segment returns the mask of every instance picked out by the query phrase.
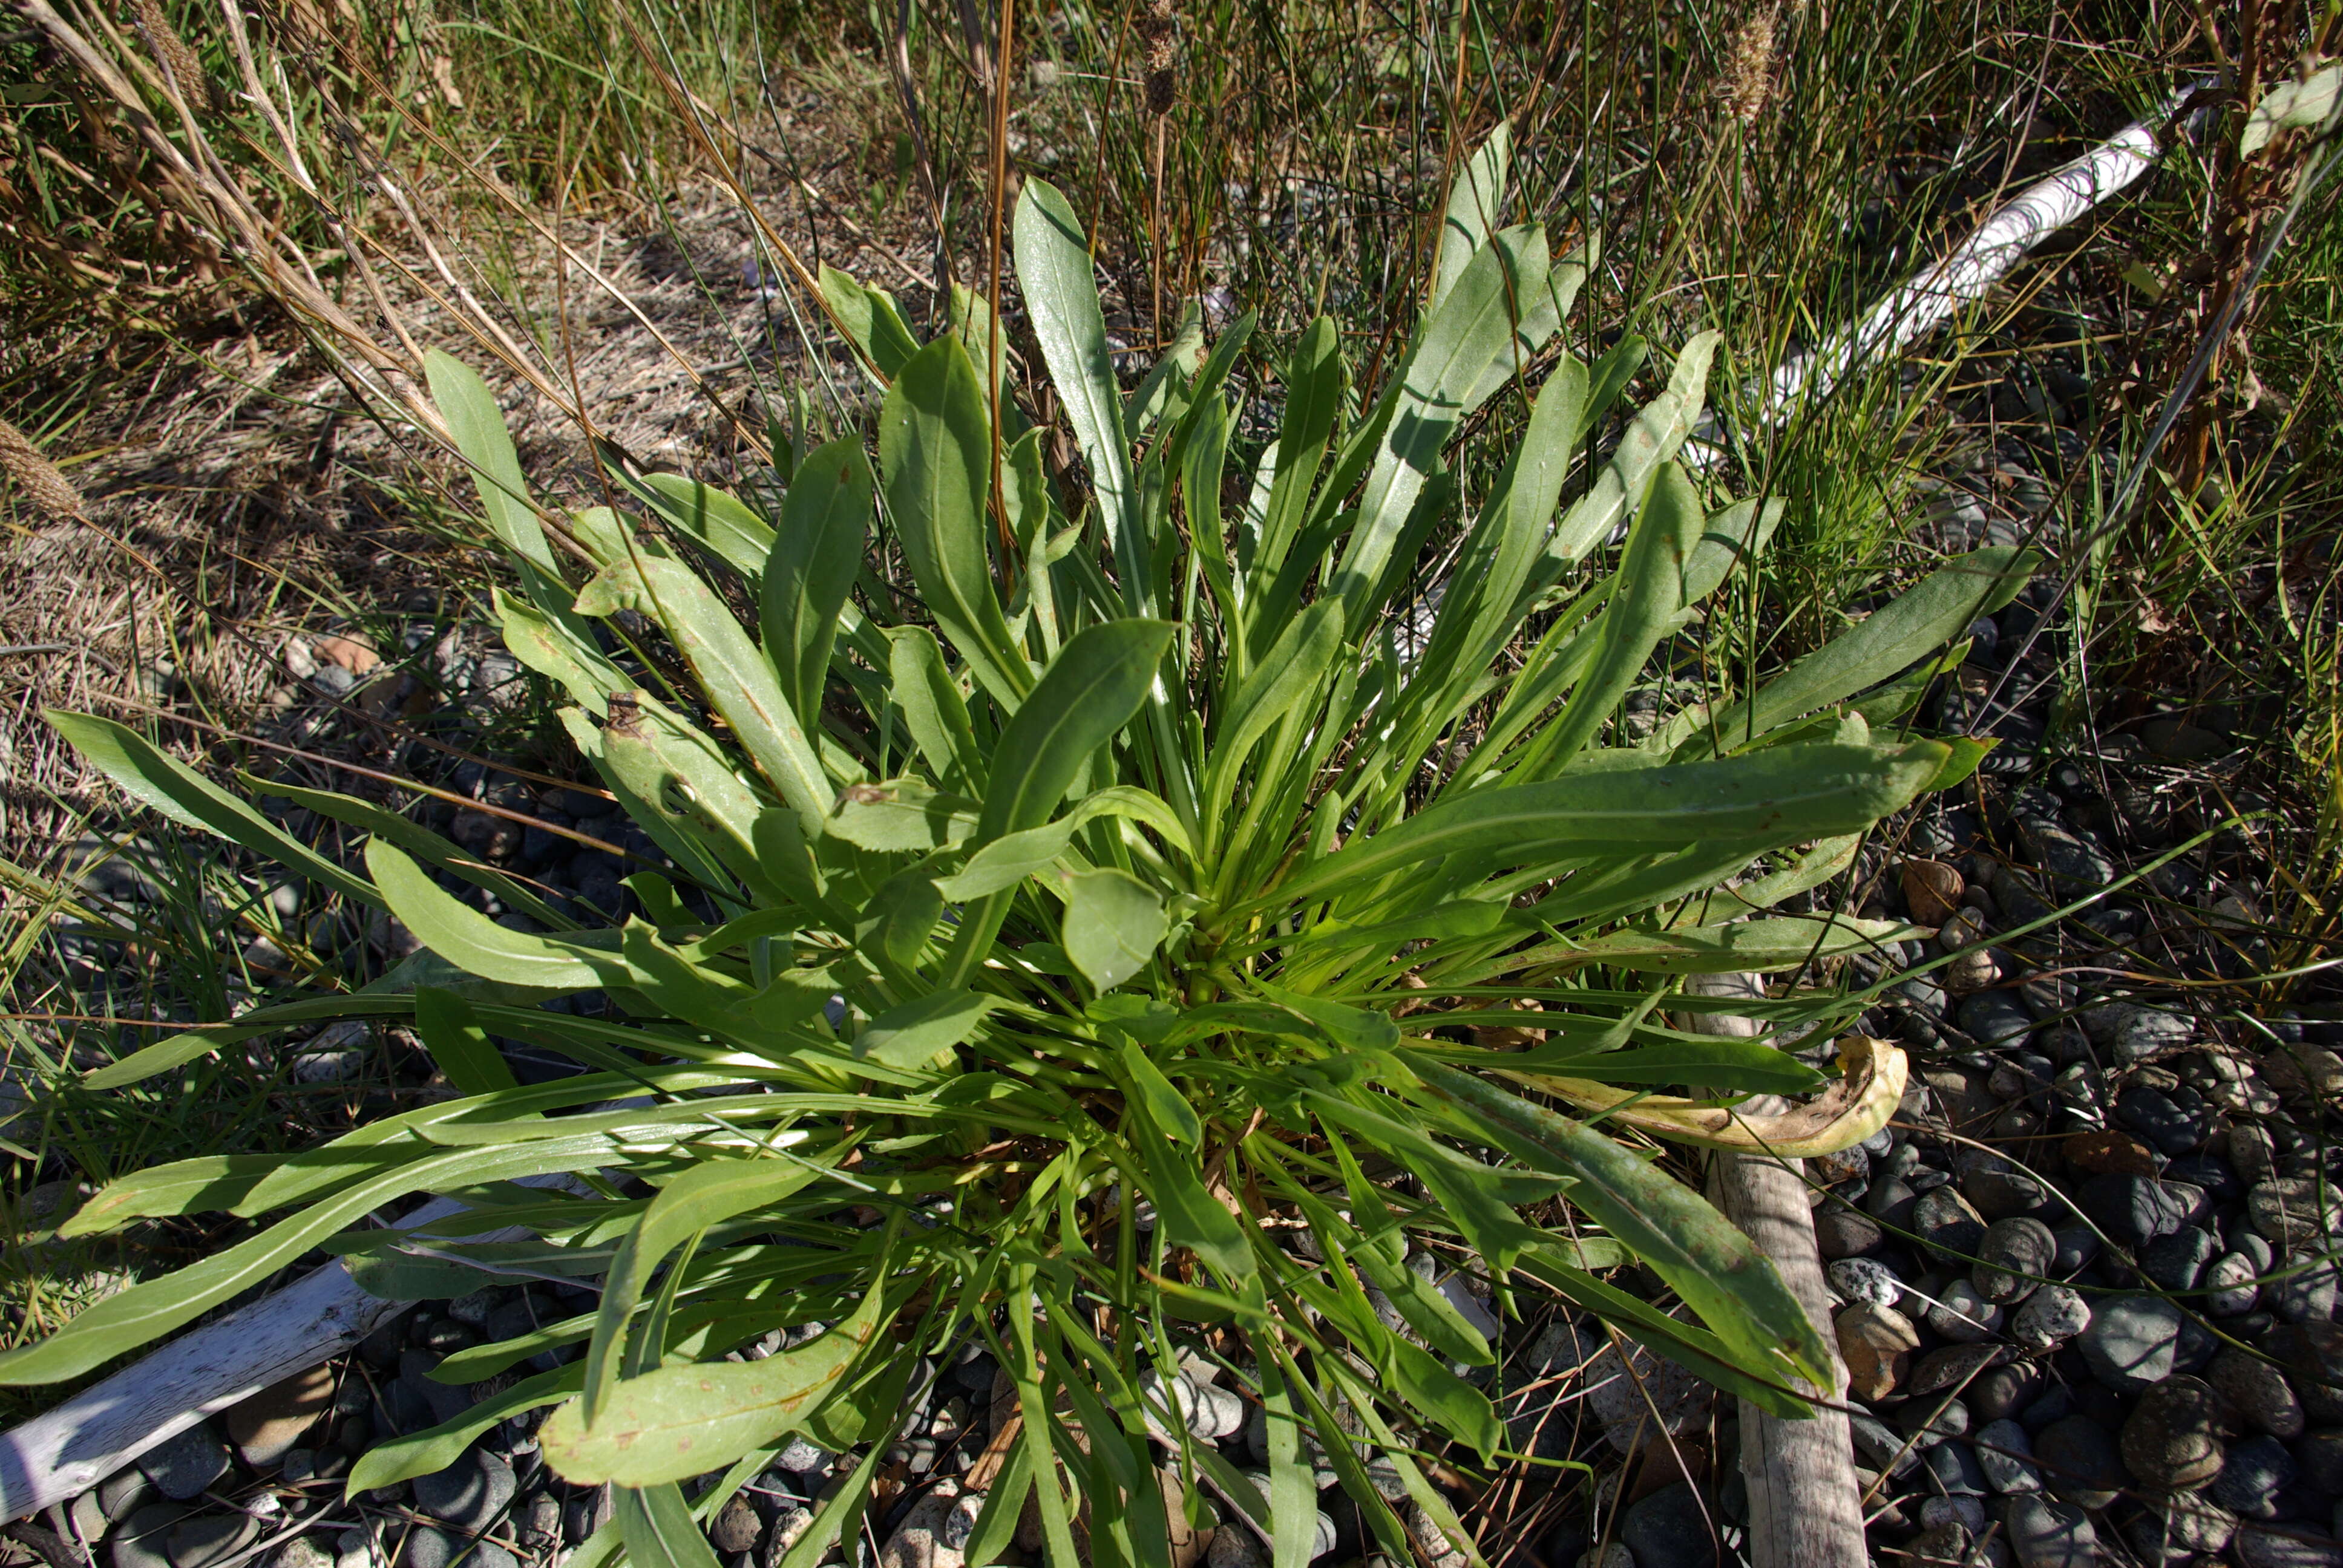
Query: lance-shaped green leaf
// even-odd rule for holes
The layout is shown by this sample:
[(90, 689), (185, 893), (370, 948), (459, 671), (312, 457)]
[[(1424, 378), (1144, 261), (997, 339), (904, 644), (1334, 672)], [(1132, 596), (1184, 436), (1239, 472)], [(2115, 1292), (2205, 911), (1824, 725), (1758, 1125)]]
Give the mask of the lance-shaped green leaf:
[(1480, 147), (1469, 156), (1452, 186), (1443, 221), (1434, 284), (1429, 305), (1435, 309), (1457, 283), (1471, 259), (1498, 229), (1511, 172), (1510, 126), (1501, 120)]
[(576, 923), (550, 907), (532, 890), (494, 867), (484, 865), (448, 839), (407, 818), (359, 799), (332, 791), (311, 789), (241, 772), (239, 776), (257, 793), (283, 798), (328, 819), (390, 840), (425, 862), (490, 892), (508, 907), (556, 930), (573, 929)]
[(417, 1030), (437, 1066), (462, 1096), (488, 1095), (518, 1087), (511, 1069), (489, 1039), (470, 1002), (450, 990), (423, 986), (415, 994)]
[(134, 730), (107, 719), (61, 709), (44, 709), (45, 719), (76, 749), (133, 799), (183, 825), (224, 838), (371, 908), (384, 908), (382, 896), (367, 882), (287, 835), (248, 803), (223, 790), (163, 752)]
[(528, 487), (500, 409), (492, 392), (474, 370), (440, 350), (429, 349), (424, 355), (425, 376), (434, 403), (470, 470), (490, 529), (518, 558), (538, 568), (549, 577), (558, 577), (551, 550), (528, 495)]
[[(1080, 777), (1092, 758), (1132, 718), (1155, 679), (1172, 627), (1158, 620), (1121, 619), (1091, 627), (1069, 640), (1005, 729), (998, 747), (974, 842), (980, 847), (1007, 834), (1041, 826)], [(964, 985), (1004, 920), (1011, 891), (994, 892), (965, 913), (952, 950), (950, 985)]]
[(820, 713), (841, 609), (861, 568), (872, 507), (874, 483), (859, 437), (842, 437), (808, 454), (787, 494), (762, 570), (760, 617), (764, 648), (793, 711), (804, 716)]
[(1567, 775), (1562, 779), (1453, 794), (1386, 832), (1353, 843), (1313, 865), (1258, 904), (1311, 900), (1340, 886), (1377, 879), (1435, 857), (1470, 857), (1477, 864), (1527, 864), (1565, 859), (1574, 847), (1609, 856), (1669, 849), (1708, 839), (1755, 839), (1763, 833), (1786, 843), (1863, 829), (1907, 803), (1944, 765), (1946, 748), (1922, 740), (1898, 746), (1785, 748), (1704, 763)]
[(1524, 608), (1521, 593), (1541, 548), (1581, 433), (1587, 392), (1586, 368), (1575, 359), (1564, 355), (1537, 395), (1523, 435), (1501, 474), (1460, 554), (1423, 662), (1435, 690), (1441, 678), (1477, 678), (1512, 632)]
[[(614, 1382), (587, 1416), (584, 1399), (561, 1407), (546, 1423), (540, 1437), (547, 1462), (571, 1483), (642, 1487), (677, 1482), (716, 1469), (804, 1426), (815, 1409), (837, 1389), (882, 1322), (891, 1319), (883, 1291), (873, 1288), (851, 1316), (808, 1343), (754, 1362), (676, 1364)], [(592, 1391), (598, 1366), (588, 1361), (588, 1389)]]
[(1976, 619), (2006, 605), (2034, 573), (2039, 559), (2030, 549), (1996, 548), (1980, 550), (1947, 563), (1818, 650), (1797, 661), (1745, 702), (1726, 708), (1680, 749), (1680, 756), (1707, 755), (1712, 747), (1735, 748), (1785, 723), (1854, 695), (1933, 654), (1962, 634)]
[(1471, 1116), (1493, 1143), (1534, 1167), (1571, 1178), (1570, 1201), (1654, 1269), (1732, 1350), (1738, 1364), (1791, 1373), (1826, 1386), (1831, 1356), (1803, 1307), (1754, 1244), (1699, 1196), (1603, 1133), (1417, 1053), (1403, 1053), (1405, 1061), (1428, 1089)]
[(797, 811), (809, 834), (814, 833), (831, 803), (832, 786), (795, 709), (781, 690), (777, 676), (731, 612), (696, 573), (645, 539), (630, 555), (608, 567), (578, 596), (579, 612), (604, 616), (627, 607), (650, 616), (664, 627), (690, 666), (702, 690), (783, 799)]
[(614, 467), (620, 482), (679, 532), (732, 568), (753, 585), (764, 570), (774, 543), (775, 530), (763, 518), (731, 494), (680, 474), (660, 472), (634, 477)]
[(1204, 1128), (1192, 1107), (1137, 1042), (1126, 1042), (1120, 1054), (1123, 1073), (1130, 1082), (1131, 1092), (1144, 1101), (1151, 1121), (1167, 1139), (1194, 1147), (1202, 1147)]
[(889, 391), (880, 416), (879, 450), (887, 508), (919, 593), (944, 635), (983, 686), (1006, 709), (1015, 709), (1034, 684), (1030, 664), (1011, 634), (992, 579), (988, 546), (991, 427), (975, 368), (957, 336), (947, 334), (905, 362)]
[(1063, 947), (1095, 992), (1111, 991), (1146, 966), (1169, 928), (1169, 917), (1161, 895), (1132, 875), (1111, 867), (1061, 875), (1060, 881), (1065, 899)]
[(583, 1362), (524, 1379), (503, 1392), (478, 1402), (460, 1416), (418, 1432), (376, 1443), (353, 1465), (343, 1494), (350, 1500), (373, 1488), (395, 1485), (417, 1476), (437, 1473), (456, 1462), (478, 1435), (503, 1420), (558, 1402), (578, 1392), (582, 1385)]
[(60, 1238), (101, 1234), (142, 1218), (168, 1217), (230, 1210), (282, 1162), (277, 1155), (197, 1156), (135, 1172), (112, 1181), (64, 1220), (54, 1232)]
[(365, 858), (390, 910), (427, 947), (471, 973), (506, 983), (561, 991), (631, 984), (633, 977), (618, 950), (617, 930), (579, 933), (569, 939), (553, 939), (511, 930), (448, 895), (403, 851), (377, 838), (367, 842)]
[[(582, 709), (564, 708), (558, 716), (579, 754), (588, 759), (624, 811), (683, 872), (704, 888), (728, 893), (731, 879), (725, 862), (716, 854), (706, 835), (680, 820), (663, 789), (656, 799), (647, 796), (627, 780), (633, 772), (623, 747), (614, 761), (608, 742), (611, 733), (608, 725), (597, 726)], [(641, 736), (657, 752), (661, 726), (639, 727)], [(703, 800), (687, 791), (693, 807), (701, 806)], [(675, 757), (661, 757), (661, 762), (674, 767)], [(626, 722), (626, 708), (620, 704), (621, 722)]]
[(1556, 944), (1532, 950), (1534, 961), (1601, 964), (1644, 972), (1684, 974), (1750, 971), (1771, 972), (1801, 967), (1809, 961), (1878, 951), (1884, 944), (1925, 938), (1928, 931), (1904, 922), (1834, 915), (1779, 917), (1654, 931), (1630, 927), (1574, 944)]
[(1810, 1092), (1824, 1081), (1819, 1071), (1775, 1048), (1749, 1040), (1721, 1038), (1589, 1054), (1534, 1052), (1532, 1057), (1508, 1056), (1507, 1060), (1467, 1063), (1512, 1070), (1529, 1070), (1615, 1083), (1697, 1084), (1715, 1092), (1795, 1094)]
[(1338, 602), (1320, 599), (1285, 627), (1262, 659), (1233, 694), (1217, 722), (1207, 787), (1212, 800), (1227, 800), (1236, 775), (1252, 748), (1282, 719), (1316, 696), (1332, 669), (1342, 646), (1342, 616)]
[(1013, 243), (1020, 284), (1043, 357), (1087, 467), (1113, 547), (1127, 608), (1142, 614), (1153, 600), (1147, 573), (1151, 551), (1142, 536), (1121, 404), (1116, 386), (1088, 242), (1070, 205), (1055, 187), (1040, 179), (1027, 179), (1019, 196), (1013, 226)]
[(1153, 1203), (1170, 1242), (1191, 1249), (1232, 1284), (1252, 1277), (1256, 1266), (1244, 1230), (1226, 1207), (1209, 1191), (1191, 1156), (1175, 1150), (1154, 1121), (1144, 1101), (1127, 1103), (1122, 1130), (1136, 1146), (1142, 1166), (1142, 1188)]
[(890, 382), (920, 347), (890, 293), (865, 285), (826, 263), (820, 269), (818, 286), (833, 318), (869, 363), (880, 385)]
[[(1268, 494), (1263, 498), (1256, 528), (1240, 536), (1240, 560), (1247, 574), (1247, 607), (1256, 605), (1279, 570), (1310, 507), (1312, 487), (1325, 457), (1327, 444), (1340, 417), (1348, 379), (1336, 327), (1330, 317), (1319, 317), (1300, 335), (1284, 372), (1286, 396)], [(1251, 625), (1249, 634), (1256, 648), (1284, 628)]]
[(614, 1523), (621, 1535), (630, 1568), (719, 1568), (719, 1560), (679, 1486), (670, 1482), (648, 1487), (618, 1487), (612, 1494)]
[(1499, 232), (1476, 254), (1425, 326), (1423, 337), (1400, 369), (1395, 405), (1363, 491), (1357, 521), (1334, 578), (1350, 630), (1358, 631), (1373, 607), (1369, 602), (1425, 484), (1435, 471), (1447, 439), (1468, 414), (1493, 362), (1513, 350), (1521, 309), (1543, 287), (1548, 264), (1544, 230), (1533, 226)]
[[(598, 731), (599, 761), (622, 788), (631, 815), (649, 830), (668, 829), (661, 840), (694, 843), (738, 879), (772, 902), (789, 897), (786, 883), (767, 870), (755, 839), (756, 825), (769, 807), (736, 771), (739, 761), (689, 719), (645, 692), (634, 692), (631, 701), (618, 700), (614, 719)], [(678, 858), (687, 872), (698, 869), (698, 861)]]
[(948, 789), (972, 789), (981, 786), (986, 771), (964, 696), (946, 662), (940, 642), (929, 628), (915, 625), (889, 628), (890, 697), (901, 712), (915, 746), (939, 780)]
[(381, 1206), (417, 1191), (597, 1167), (618, 1156), (620, 1147), (606, 1136), (589, 1133), (538, 1140), (520, 1146), (458, 1149), (413, 1159), (371, 1180), (357, 1183), (259, 1234), (165, 1276), (140, 1282), (87, 1308), (46, 1339), (0, 1353), (0, 1385), (45, 1384), (71, 1379), (186, 1323), (218, 1303), (266, 1278)]
[(1594, 1276), (1589, 1270), (1612, 1268), (1625, 1261), (1624, 1251), (1608, 1240), (1580, 1241), (1557, 1237), (1523, 1253), (1517, 1267), (1555, 1289), (1569, 1302), (1620, 1329), (1636, 1342), (1693, 1372), (1723, 1392), (1754, 1402), (1761, 1409), (1789, 1419), (1802, 1419), (1811, 1409), (1805, 1401), (1779, 1386), (1750, 1377), (1735, 1364), (1731, 1350), (1716, 1336), (1697, 1324), (1674, 1317)]
[(142, 1081), (210, 1054), (226, 1045), (270, 1033), (289, 1024), (372, 1016), (400, 1016), (411, 1011), (411, 1002), (388, 975), (356, 996), (328, 995), (257, 1008), (240, 1015), (236, 1021), (170, 1034), (113, 1062), (83, 1074), (82, 1087), (94, 1091), (106, 1091)]
[(961, 844), (977, 827), (977, 801), (934, 789), (920, 778), (909, 777), (880, 782), (850, 786), (841, 794), (836, 812), (824, 822), (828, 835), (872, 851), (924, 853)]
[(574, 615), (557, 615), (527, 598), (511, 595), (494, 584), (489, 592), (504, 645), (521, 664), (558, 684), (576, 702), (599, 718), (606, 713), (608, 694), (633, 687), (634, 681), (616, 668), (585, 632), (583, 620)]
[(854, 1056), (890, 1067), (909, 1070), (923, 1067), (940, 1052), (962, 1043), (973, 1034), (986, 1014), (1000, 1005), (999, 999), (964, 989), (937, 990), (889, 1010), (866, 1024), (852, 1042)]
[(1524, 779), (1550, 775), (1567, 764), (1595, 734), (1644, 669), (1659, 640), (1670, 632), (1687, 601), (1687, 573), (1706, 518), (1699, 497), (1682, 467), (1671, 462), (1662, 465), (1627, 544), (1618, 576), (1619, 587), (1600, 613), (1593, 634), (1598, 644), (1593, 659), (1563, 712), (1524, 746), (1514, 771)]
[[(1567, 510), (1548, 543), (1544, 562), (1534, 585), (1549, 582), (1608, 538), (1614, 528), (1640, 511), (1658, 466), (1673, 458), (1699, 418), (1711, 365), (1722, 337), (1717, 332), (1700, 333), (1686, 345), (1672, 372), (1667, 388), (1636, 415), (1595, 483)], [(1633, 363), (1623, 360), (1618, 364), (1632, 372)]]
[(1155, 829), (1172, 847), (1185, 856), (1193, 852), (1183, 826), (1161, 798), (1131, 786), (1116, 785), (1091, 793), (1064, 816), (1041, 827), (1007, 834), (986, 844), (971, 856), (960, 872), (935, 882), (947, 899), (969, 900), (1009, 887), (1051, 866), (1070, 847), (1073, 834), (1090, 822), (1107, 816), (1137, 820)]
[[(611, 1390), (618, 1382), (631, 1320), (659, 1267), (674, 1250), (697, 1234), (737, 1217), (773, 1206), (828, 1173), (826, 1169), (843, 1151), (833, 1149), (813, 1156), (708, 1160), (687, 1170), (661, 1189), (621, 1244), (605, 1282), (595, 1332), (587, 1357), (583, 1397), (574, 1425), (598, 1424)], [(702, 1470), (728, 1462), (736, 1454), (709, 1462)]]

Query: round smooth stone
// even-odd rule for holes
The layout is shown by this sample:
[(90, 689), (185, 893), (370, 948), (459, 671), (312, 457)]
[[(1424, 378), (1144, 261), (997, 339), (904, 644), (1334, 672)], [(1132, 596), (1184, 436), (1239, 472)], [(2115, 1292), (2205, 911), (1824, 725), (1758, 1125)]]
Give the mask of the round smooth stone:
[(2046, 1285), (2033, 1292), (2018, 1306), (2010, 1322), (2010, 1336), (2022, 1344), (2039, 1349), (2050, 1348), (2086, 1332), (2094, 1322), (2093, 1309), (2080, 1293), (2064, 1285)]

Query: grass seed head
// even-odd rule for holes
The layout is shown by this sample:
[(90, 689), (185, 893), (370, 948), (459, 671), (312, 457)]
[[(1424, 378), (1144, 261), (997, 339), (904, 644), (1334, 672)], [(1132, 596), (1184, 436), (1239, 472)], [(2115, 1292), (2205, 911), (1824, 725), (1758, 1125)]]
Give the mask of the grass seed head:
[(1143, 64), (1145, 86), (1146, 112), (1150, 118), (1159, 118), (1169, 112), (1177, 95), (1177, 77), (1174, 66), (1176, 24), (1172, 0), (1149, 0), (1139, 24), (1144, 49)]
[(1772, 98), (1778, 56), (1779, 5), (1768, 5), (1753, 13), (1734, 35), (1718, 95), (1726, 113), (1746, 128), (1755, 126)]
[(36, 512), (55, 520), (68, 520), (80, 516), (83, 498), (75, 487), (21, 429), (0, 418), (0, 472), (5, 472)]
[(198, 55), (170, 25), (157, 0), (134, 0), (134, 12), (136, 26), (150, 50), (169, 73), (179, 94), (192, 104), (209, 101), (208, 81)]

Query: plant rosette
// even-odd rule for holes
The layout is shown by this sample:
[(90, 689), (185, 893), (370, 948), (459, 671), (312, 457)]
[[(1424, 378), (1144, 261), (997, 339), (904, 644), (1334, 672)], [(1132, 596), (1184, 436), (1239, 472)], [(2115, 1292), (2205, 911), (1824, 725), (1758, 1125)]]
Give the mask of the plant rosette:
[[(861, 1516), (918, 1358), (980, 1340), (1013, 1380), (1020, 1422), (966, 1553), (989, 1561), (1032, 1497), (1052, 1560), (1167, 1561), (1162, 1462), (1229, 1499), (1290, 1568), (1313, 1550), (1316, 1465), (1330, 1465), (1386, 1553), (1408, 1555), (1406, 1527), (1365, 1470), (1379, 1452), (1432, 1520), (1465, 1538), (1422, 1460), (1491, 1465), (1506, 1453), (1477, 1294), (1513, 1312), (1523, 1287), (1553, 1293), (1768, 1411), (1798, 1413), (1829, 1352), (1766, 1258), (1654, 1158), (1661, 1141), (1821, 1153), (1870, 1136), (1902, 1093), (1902, 1056), (1856, 1037), (1827, 1074), (1769, 1043), (1678, 1031), (1660, 1010), (1727, 1005), (1675, 991), (1688, 973), (1795, 970), (1915, 934), (1907, 927), (1781, 908), (1845, 869), (1873, 823), (1975, 768), (1979, 744), (1886, 737), (2032, 567), (2017, 550), (1958, 558), (1767, 681), (1670, 714), (1633, 744), (1614, 719), (1657, 653), (1769, 540), (1776, 507), (1710, 498), (1673, 457), (1699, 416), (1716, 338), (1698, 337), (1564, 505), (1565, 480), (1646, 357), (1633, 338), (1585, 365), (1554, 342), (1593, 257), (1481, 218), (1508, 176), (1501, 140), (1459, 182), (1426, 310), (1385, 386), (1355, 399), (1332, 323), (1318, 320), (1286, 356), (1277, 438), (1236, 469), (1229, 378), (1252, 327), (1184, 339), (1127, 395), (1115, 382), (1085, 236), (1056, 191), (1028, 180), (1013, 224), (1021, 295), (1087, 480), (1081, 506), (983, 357), (995, 336), (984, 302), (960, 296), (955, 331), (920, 344), (887, 295), (829, 271), (823, 296), (884, 396), (875, 437), (776, 447), (776, 506), (609, 461), (620, 509), (541, 510), (484, 383), (437, 354), (428, 378), (513, 577), (496, 600), (507, 648), (558, 691), (578, 751), (661, 855), (628, 879), (634, 916), (596, 928), (430, 830), (354, 798), (253, 781), (367, 835), (360, 869), (317, 852), (119, 724), (59, 712), (55, 725), (138, 801), (405, 923), (427, 950), (362, 992), (284, 1000), (101, 1069), (93, 1085), (135, 1085), (232, 1040), (325, 1016), (407, 1016), (458, 1093), (283, 1161), (186, 1161), (116, 1181), (59, 1233), (203, 1210), (270, 1221), (215, 1256), (112, 1297), (0, 1362), (9, 1383), (60, 1382), (177, 1328), (322, 1246), (384, 1296), (452, 1296), (511, 1270), (601, 1283), (598, 1310), (449, 1357), (437, 1377), (477, 1383), (549, 1350), (573, 1358), (361, 1460), (354, 1492), (440, 1469), (493, 1422), (546, 1405), (545, 1456), (571, 1481), (617, 1483), (615, 1517), (584, 1558), (713, 1568), (700, 1523), (794, 1436), (867, 1451), (785, 1562), (806, 1568)], [(1172, 1384), (1201, 1352), (1267, 1423), (1265, 1490), (1187, 1428)], [(1451, 461), (1475, 411), (1519, 387), (1526, 421), (1469, 509)], [(1810, 1030), (1853, 1017), (1845, 996), (1808, 991), (1734, 1009)], [(401, 1232), (367, 1218), (426, 1192), (459, 1199), (465, 1213)], [(517, 1083), (499, 1040), (574, 1060), (573, 1076)], [(1417, 609), (1408, 585), (1434, 538), (1452, 542), (1436, 611)], [(1663, 1311), (1594, 1271), (1632, 1257), (1681, 1302)], [(830, 1327), (763, 1360), (726, 1359), (777, 1328)], [(1752, 1093), (1813, 1097), (1762, 1119), (1734, 1109)]]

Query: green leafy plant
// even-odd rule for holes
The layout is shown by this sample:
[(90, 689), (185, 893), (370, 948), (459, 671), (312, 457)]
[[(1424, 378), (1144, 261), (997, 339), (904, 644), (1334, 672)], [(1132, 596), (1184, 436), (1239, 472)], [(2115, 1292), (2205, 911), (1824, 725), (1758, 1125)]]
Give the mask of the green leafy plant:
[[(1230, 485), (1238, 419), (1226, 388), (1251, 322), (1117, 386), (1083, 234), (1055, 191), (1029, 181), (1013, 227), (1022, 299), (1088, 479), (1078, 509), (994, 363), (1000, 337), (981, 300), (960, 300), (963, 330), (920, 345), (887, 296), (832, 272), (822, 286), (884, 397), (875, 433), (780, 452), (784, 496), (770, 512), (680, 477), (610, 473), (638, 513), (539, 508), (484, 384), (442, 356), (429, 376), (515, 580), (497, 602), (508, 647), (566, 693), (577, 748), (665, 858), (628, 879), (639, 917), (593, 929), (430, 831), (357, 800), (304, 789), (299, 803), (369, 833), (361, 876), (110, 721), (57, 713), (55, 722), (139, 801), (397, 917), (428, 950), (364, 992), (290, 1000), (164, 1041), (94, 1075), (99, 1086), (152, 1079), (230, 1040), (322, 1016), (407, 1016), (458, 1093), (285, 1160), (186, 1161), (114, 1182), (64, 1227), (76, 1235), (193, 1210), (277, 1219), (214, 1257), (114, 1297), (0, 1362), (0, 1382), (64, 1381), (185, 1323), (321, 1245), (389, 1296), (455, 1295), (496, 1270), (602, 1282), (598, 1312), (450, 1357), (437, 1376), (473, 1382), (565, 1347), (585, 1353), (362, 1461), (354, 1489), (437, 1470), (496, 1420), (551, 1404), (544, 1452), (563, 1476), (618, 1483), (617, 1518), (587, 1557), (709, 1565), (703, 1519), (794, 1434), (868, 1452), (787, 1561), (810, 1564), (860, 1516), (919, 1356), (980, 1340), (1013, 1379), (1020, 1422), (968, 1549), (988, 1561), (1032, 1496), (1054, 1561), (1168, 1561), (1156, 1448), (1257, 1523), (1282, 1568), (1312, 1554), (1315, 1466), (1332, 1468), (1394, 1555), (1406, 1532), (1364, 1465), (1379, 1451), (1407, 1495), (1463, 1538), (1423, 1459), (1506, 1452), (1488, 1383), (1493, 1322), (1531, 1287), (1555, 1293), (1767, 1409), (1795, 1413), (1827, 1351), (1765, 1257), (1654, 1159), (1653, 1140), (1815, 1153), (1871, 1135), (1901, 1094), (1902, 1057), (1853, 1036), (1830, 1076), (1772, 1045), (1668, 1028), (1679, 975), (1796, 969), (1907, 934), (1903, 927), (1779, 908), (1845, 868), (1869, 825), (1974, 767), (1979, 746), (1876, 736), (1906, 718), (1966, 625), (2015, 593), (2029, 562), (1996, 551), (1954, 562), (1762, 686), (1670, 713), (1632, 742), (1617, 715), (1658, 651), (1772, 532), (1775, 512), (1749, 499), (1713, 508), (1675, 454), (1698, 417), (1716, 342), (1700, 337), (1564, 506), (1574, 464), (1644, 359), (1633, 339), (1584, 365), (1553, 342), (1591, 261), (1483, 219), (1507, 179), (1499, 142), (1459, 182), (1423, 318), (1381, 389), (1355, 400), (1332, 322), (1312, 325), (1286, 359), (1278, 435)], [(1217, 1357), (1267, 1424), (1267, 1475), (1256, 1482), (1190, 1432), (1180, 1365)], [(1533, 364), (1545, 367), (1520, 436), (1466, 515), (1451, 444)], [(426, 1191), (468, 1207), (414, 1231), (367, 1228), (365, 1217)], [(520, 1086), (497, 1039), (567, 1055), (578, 1075)], [(1597, 1275), (1639, 1259), (1682, 1301), (1675, 1314)], [(1757, 1010), (1826, 1027), (1852, 1008), (1813, 992)], [(1433, 539), (1453, 545), (1435, 611), (1409, 591)], [(724, 1359), (779, 1327), (829, 1327), (763, 1359)], [(1742, 1095), (1822, 1091), (1784, 1116), (1740, 1117)], [(449, 890), (469, 885), (534, 918), (498, 920)], [(607, 1019), (542, 1005), (582, 992), (610, 999)]]

